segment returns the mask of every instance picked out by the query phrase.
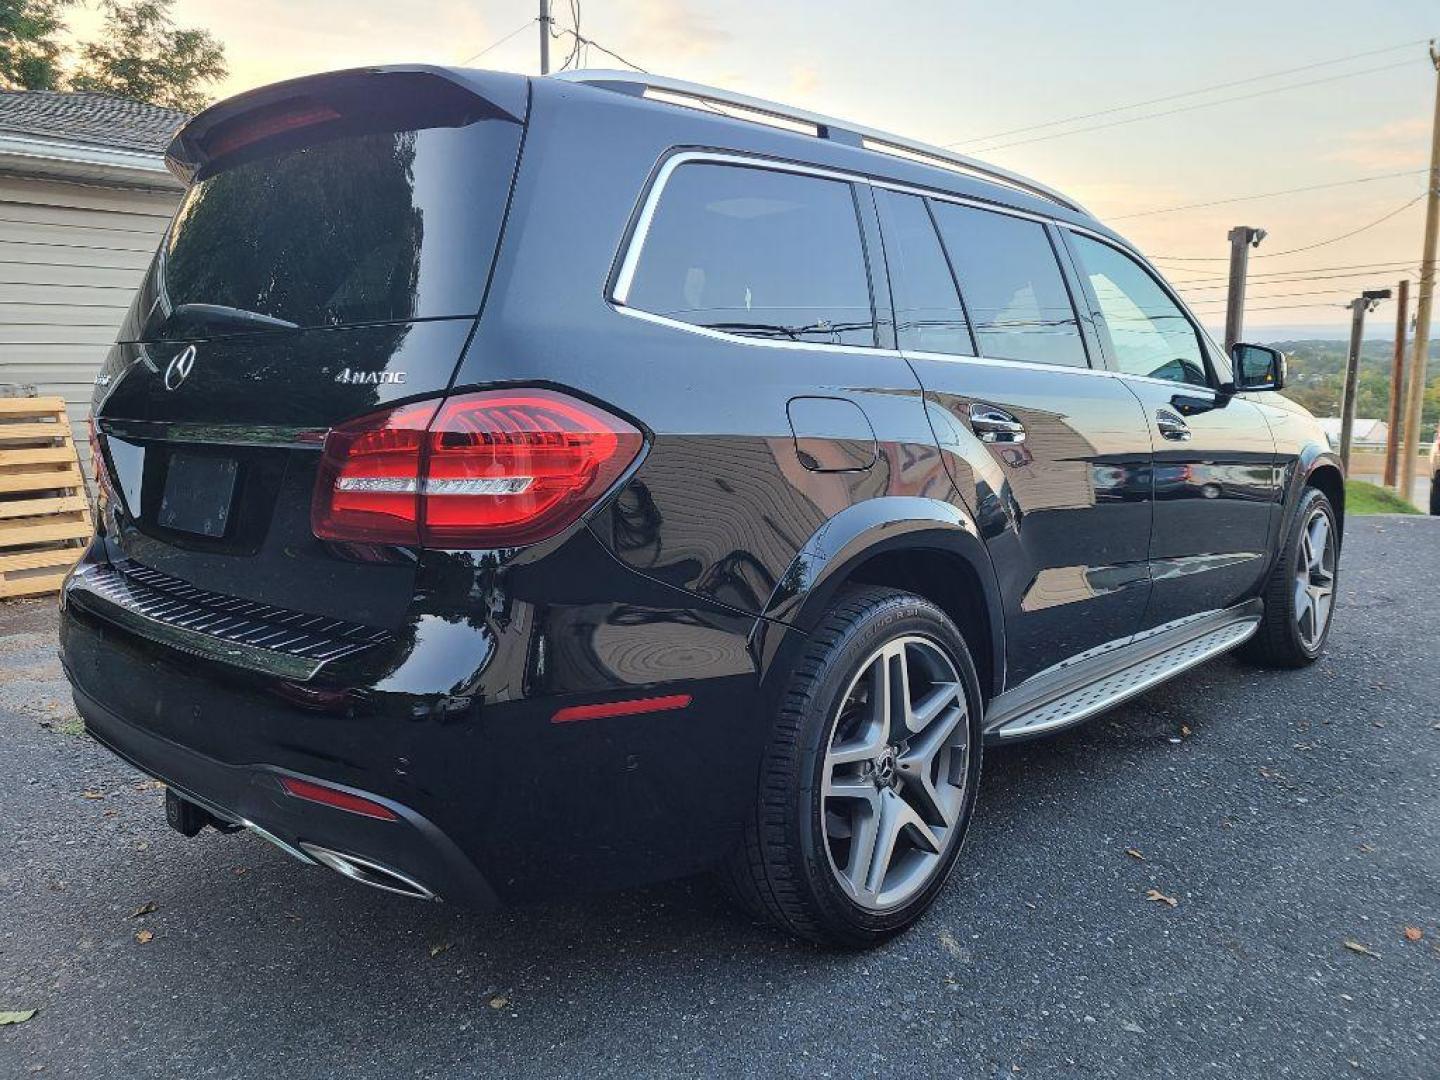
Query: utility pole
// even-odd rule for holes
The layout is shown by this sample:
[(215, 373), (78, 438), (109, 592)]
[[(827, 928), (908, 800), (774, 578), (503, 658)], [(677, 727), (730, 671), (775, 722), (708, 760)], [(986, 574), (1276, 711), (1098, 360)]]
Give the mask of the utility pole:
[(552, 18), (550, 12), (550, 0), (540, 0), (539, 5), (540, 63), (540, 75), (549, 75), (550, 67), (549, 50)]
[(1400, 495), (1409, 500), (1413, 493), (1415, 461), (1418, 451), (1420, 422), (1422, 413), (1436, 267), (1437, 232), (1440, 228), (1440, 52), (1432, 39), (1428, 53), (1436, 72), (1436, 93), (1432, 131), (1431, 157), (1428, 178), (1428, 194), (1420, 280), (1418, 289), (1416, 323), (1406, 405), (1405, 436), (1400, 465)]
[(1387, 289), (1365, 291), (1349, 305), (1352, 311), (1352, 325), (1344, 388), (1340, 453), (1342, 468), (1348, 473), (1358, 390), (1358, 369), (1365, 314), (1375, 309), (1380, 300), (1390, 298), (1391, 292)]
[(1402, 401), (1405, 391), (1404, 368), (1407, 331), (1409, 280), (1404, 278), (1398, 284), (1397, 312), (1387, 424), (1386, 456), (1384, 465), (1383, 484), (1394, 489), (1397, 482), (1397, 470), (1402, 428)]
[(1265, 230), (1246, 226), (1236, 226), (1226, 235), (1231, 245), (1229, 284), (1227, 298), (1225, 337), (1225, 347), (1227, 356), (1240, 339), (1243, 327), (1245, 288), (1249, 249), (1258, 246), (1267, 235)]

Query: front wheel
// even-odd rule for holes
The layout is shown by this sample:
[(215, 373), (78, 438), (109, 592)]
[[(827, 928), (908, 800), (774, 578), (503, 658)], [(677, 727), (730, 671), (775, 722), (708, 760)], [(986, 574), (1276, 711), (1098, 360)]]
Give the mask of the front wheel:
[(1331, 626), (1338, 575), (1339, 535), (1334, 509), (1323, 491), (1308, 487), (1301, 497), (1284, 546), (1268, 580), (1263, 595), (1265, 608), (1261, 624), (1243, 650), (1250, 658), (1267, 666), (1300, 668), (1314, 662), (1323, 651)]
[(977, 677), (963, 637), (944, 613), (923, 598), (886, 588), (868, 587), (844, 592), (808, 639), (786, 686), (762, 766), (758, 798), (744, 840), (724, 871), (729, 890), (754, 914), (798, 936), (825, 944), (859, 948), (880, 942), (913, 924), (934, 900), (956, 860), (973, 811), (981, 761), (981, 701)]

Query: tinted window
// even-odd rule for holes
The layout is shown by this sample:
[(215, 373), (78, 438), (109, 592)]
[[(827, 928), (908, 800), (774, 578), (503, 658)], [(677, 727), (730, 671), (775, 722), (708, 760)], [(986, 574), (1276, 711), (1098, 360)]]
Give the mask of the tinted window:
[(495, 245), (518, 144), (520, 126), (500, 121), (483, 121), (460, 127), (348, 134), (244, 160), (191, 185), (142, 289), (143, 337), (197, 336), (209, 330), (265, 329), (265, 325), (218, 321), (202, 310), (166, 318), (181, 305), (210, 305), (254, 313), (305, 327), (476, 314)]
[(942, 353), (972, 355), (974, 350), (967, 320), (954, 280), (923, 198), (901, 194), (877, 190), (884, 231), (885, 254), (895, 308), (897, 336), (901, 348)]
[(932, 205), (949, 258), (956, 272), (981, 356), (1083, 367), (1088, 363), (1076, 315), (1047, 233), (1040, 223), (1003, 214), (935, 201)]
[(685, 164), (676, 169), (664, 189), (645, 241), (626, 301), (628, 305), (696, 325), (766, 338), (860, 345), (874, 345), (874, 320), (859, 223), (849, 183), (755, 168), (713, 164)]
[(1191, 322), (1148, 272), (1130, 257), (1111, 246), (1075, 233), (1074, 242), (1107, 327), (1117, 368), (1124, 373), (1199, 385), (1209, 385), (1198, 333)]

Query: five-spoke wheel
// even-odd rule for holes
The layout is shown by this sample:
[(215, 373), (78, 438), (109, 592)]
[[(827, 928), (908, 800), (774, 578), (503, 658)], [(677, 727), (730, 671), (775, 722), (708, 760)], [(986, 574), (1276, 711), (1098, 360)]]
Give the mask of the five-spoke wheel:
[(840, 884), (858, 904), (876, 911), (901, 904), (916, 894), (935, 873), (965, 802), (969, 746), (966, 697), (955, 666), (936, 643), (916, 635), (892, 639), (874, 651), (862, 664), (842, 699), (824, 762), (823, 821), (828, 854)]
[(1334, 533), (1327, 507), (1316, 506), (1310, 512), (1300, 532), (1296, 558), (1294, 612), (1298, 634), (1307, 649), (1318, 650), (1328, 627), (1334, 595), (1336, 559)]

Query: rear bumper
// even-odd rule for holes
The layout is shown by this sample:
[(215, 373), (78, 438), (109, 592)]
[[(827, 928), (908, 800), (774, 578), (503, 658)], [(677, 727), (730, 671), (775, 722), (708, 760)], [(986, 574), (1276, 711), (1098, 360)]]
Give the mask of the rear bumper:
[[(582, 530), (563, 550), (533, 565), (516, 562), (497, 570), (467, 552), (429, 555), (429, 587), (383, 640), (309, 674), (255, 662), (248, 644), (267, 640), (264, 626), (236, 628), (240, 640), (221, 639), (233, 622), (196, 622), (183, 604), (215, 605), (209, 596), (172, 590), (175, 604), (97, 591), (91, 566), (106, 566), (104, 548), (95, 548), (61, 593), (60, 648), (79, 711), (96, 739), (220, 817), (250, 823), (291, 847), (311, 844), (375, 862), (450, 900), (481, 905), (641, 884), (708, 869), (734, 845), (750, 807), (767, 720), (757, 703), (757, 674), (750, 648), (751, 617), (672, 603), (687, 597), (622, 568)], [(340, 788), (392, 808), (399, 821), (378, 821), (288, 795), (279, 783), (286, 775)], [(566, 708), (671, 695), (691, 703), (682, 709), (561, 721)], [(123, 619), (115, 606), (131, 607), (142, 619)], [(197, 646), (197, 626), (218, 642)], [(190, 636), (171, 634), (168, 617)]]
[(400, 803), (365, 792), (354, 792), (392, 809), (397, 820), (381, 820), (291, 797), (280, 785), (282, 775), (311, 780), (320, 779), (266, 765), (229, 765), (163, 738), (119, 717), (77, 686), (73, 699), (90, 735), (111, 751), (222, 819), (250, 827), (302, 861), (315, 863), (306, 850), (312, 846), (362, 858), (422, 885), (437, 898), (460, 901), (468, 906), (489, 909), (499, 905), (494, 891), (456, 845), (426, 818)]

